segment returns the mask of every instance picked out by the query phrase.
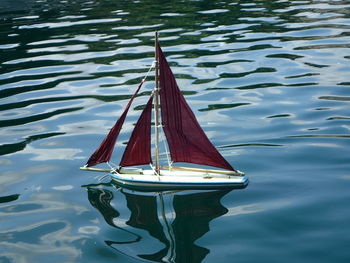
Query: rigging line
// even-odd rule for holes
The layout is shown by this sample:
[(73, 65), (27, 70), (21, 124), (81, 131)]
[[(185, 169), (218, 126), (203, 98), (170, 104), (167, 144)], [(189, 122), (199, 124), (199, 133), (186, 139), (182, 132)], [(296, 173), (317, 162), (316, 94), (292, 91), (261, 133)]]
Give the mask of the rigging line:
[(110, 164), (116, 167), (118, 167), (120, 166), (116, 164), (111, 161), (107, 162), (109, 166)]
[(145, 75), (143, 79), (142, 78), (142, 82), (145, 82), (147, 77), (148, 77), (153, 68), (155, 67), (156, 61), (153, 61), (148, 71)]
[[(144, 76), (139, 86), (139, 88), (144, 84), (147, 78), (152, 70), (155, 66), (156, 65), (156, 61), (153, 61), (147, 72)], [(111, 168), (111, 171), (117, 173), (118, 171), (121, 167), (120, 165), (117, 165), (110, 161), (107, 161), (107, 165)]]
[[(109, 167), (111, 168), (111, 172), (113, 173), (117, 173), (119, 168), (120, 167), (115, 164), (113, 162), (112, 165), (110, 163), (111, 162), (106, 162)], [(115, 166), (117, 167), (115, 167), (111, 166), (114, 165)]]
[(164, 145), (165, 152), (168, 164), (169, 167), (171, 168), (173, 162), (172, 161), (170, 158), (170, 156), (168, 146), (166, 142), (166, 138), (164, 132), (162, 128), (162, 124), (161, 126), (161, 130), (160, 128), (162, 138)]

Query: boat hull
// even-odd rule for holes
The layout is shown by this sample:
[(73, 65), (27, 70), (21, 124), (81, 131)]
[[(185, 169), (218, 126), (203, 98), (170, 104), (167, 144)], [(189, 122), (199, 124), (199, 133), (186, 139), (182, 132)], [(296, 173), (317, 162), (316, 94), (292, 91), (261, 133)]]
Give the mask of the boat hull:
[(176, 171), (161, 171), (160, 175), (155, 175), (152, 170), (148, 170), (138, 173), (109, 173), (113, 181), (120, 186), (132, 189), (145, 191), (162, 190), (180, 190), (191, 189), (193, 190), (198, 189), (203, 190), (226, 189), (241, 189), (246, 187), (249, 183), (247, 176), (226, 175), (211, 173)]

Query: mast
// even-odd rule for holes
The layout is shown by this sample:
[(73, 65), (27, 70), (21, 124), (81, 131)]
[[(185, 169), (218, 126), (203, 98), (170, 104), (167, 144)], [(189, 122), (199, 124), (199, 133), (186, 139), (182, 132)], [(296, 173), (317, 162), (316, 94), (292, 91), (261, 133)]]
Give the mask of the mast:
[(160, 124), (159, 117), (159, 83), (158, 79), (159, 73), (158, 42), (158, 33), (156, 30), (155, 35), (155, 80), (154, 101), (154, 105), (155, 125), (155, 169), (158, 174), (159, 174), (159, 128)]

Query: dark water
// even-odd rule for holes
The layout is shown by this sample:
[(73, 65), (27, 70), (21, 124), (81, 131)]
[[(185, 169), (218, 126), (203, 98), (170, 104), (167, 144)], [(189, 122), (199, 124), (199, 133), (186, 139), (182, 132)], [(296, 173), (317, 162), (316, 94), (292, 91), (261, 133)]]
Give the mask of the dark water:
[[(154, 1), (110, 1), (0, 0), (0, 7), (0, 217), (0, 262), (204, 262), (350, 262), (350, 257), (350, 142), (350, 3), (346, 1)], [(205, 131), (224, 156), (236, 167), (249, 175), (250, 184), (245, 190), (198, 192), (149, 193), (145, 194), (118, 189), (106, 178), (99, 182), (100, 175), (79, 170), (114, 122), (153, 60), (153, 33), (159, 29), (161, 43), (181, 87)], [(140, 105), (144, 105), (146, 96), (136, 98), (131, 120), (123, 132), (118, 147), (126, 142)], [(148, 81), (144, 95), (153, 87)], [(120, 155), (118, 151), (113, 158), (117, 161)]]

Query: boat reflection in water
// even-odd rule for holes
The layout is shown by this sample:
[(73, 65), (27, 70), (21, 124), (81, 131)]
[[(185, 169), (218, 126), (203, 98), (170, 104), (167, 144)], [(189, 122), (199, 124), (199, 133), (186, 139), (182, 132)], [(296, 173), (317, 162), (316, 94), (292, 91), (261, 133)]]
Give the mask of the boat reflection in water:
[(209, 231), (209, 222), (229, 212), (220, 202), (221, 198), (232, 190), (203, 191), (143, 192), (133, 191), (122, 188), (113, 189), (111, 184), (105, 185), (93, 185), (87, 186), (89, 201), (102, 215), (107, 223), (118, 230), (107, 234), (109, 239), (105, 241), (107, 245), (121, 253), (125, 254), (134, 258), (155, 262), (189, 262), (193, 263), (202, 261), (210, 251), (206, 248), (196, 244), (196, 241)]

